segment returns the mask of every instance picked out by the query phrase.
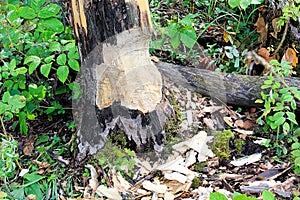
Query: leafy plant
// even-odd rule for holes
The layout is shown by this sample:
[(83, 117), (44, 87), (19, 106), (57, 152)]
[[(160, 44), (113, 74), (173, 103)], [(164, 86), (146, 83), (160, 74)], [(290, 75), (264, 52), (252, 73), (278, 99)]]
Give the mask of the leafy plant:
[[(8, 1), (12, 3), (2, 4), (0, 8), (0, 44), (1, 48), (0, 57), (0, 84), (1, 88), (0, 93), (2, 100), (0, 104), (0, 116), (4, 121), (8, 121), (16, 117), (18, 119), (12, 127), (19, 125), (21, 133), (27, 133), (28, 129), (26, 121), (35, 119), (35, 117), (44, 113), (50, 115), (55, 110), (62, 110), (62, 106), (57, 101), (47, 102), (56, 95), (58, 89), (65, 87), (65, 92), (69, 92), (74, 88), (74, 84), (69, 78), (71, 72), (77, 72), (80, 68), (79, 61), (79, 56), (75, 42), (72, 38), (71, 31), (68, 27), (65, 27), (61, 21), (61, 12), (62, 8), (58, 5), (44, 0), (33, 0), (24, 5), (19, 1)], [(41, 106), (42, 101), (47, 103)]]
[(132, 151), (126, 148), (122, 149), (117, 145), (111, 142), (113, 141), (108, 140), (105, 145), (104, 147), (95, 157), (98, 163), (103, 167), (107, 167), (111, 168), (112, 167), (116, 167), (116, 171), (117, 170), (121, 172), (130, 173), (134, 166), (135, 162), (134, 158), (135, 154), (134, 151)]
[[(254, 197), (250, 197), (245, 194), (241, 194), (236, 192), (233, 195), (233, 196), (232, 200), (256, 200), (258, 199)], [(214, 192), (210, 194), (210, 200), (226, 200), (228, 199), (225, 195), (218, 192)], [(269, 191), (265, 190), (264, 192), (263, 190), (262, 196), (263, 200), (274, 200), (275, 198), (273, 194)]]
[(18, 147), (18, 142), (12, 138), (7, 136), (6, 137), (2, 136), (1, 138), (0, 155), (0, 182), (4, 182), (4, 184), (6, 184), (8, 180), (14, 178), (15, 174), (16, 175), (18, 164), (19, 155), (17, 151)]
[[(290, 75), (292, 67), (289, 63), (284, 61), (280, 63), (276, 60), (271, 60), (270, 63), (272, 65), (270, 69), (270, 75), (268, 75), (268, 79), (264, 81), (264, 84), (260, 87), (265, 90), (261, 94), (261, 99), (256, 100), (257, 103), (264, 103), (264, 107), (262, 115), (256, 120), (260, 125), (264, 125), (264, 129), (267, 134), (270, 129), (277, 133), (274, 145), (273, 145), (276, 149), (278, 155), (288, 155), (288, 150), (284, 144), (278, 144), (286, 142), (283, 140), (279, 140), (286, 136), (289, 138), (293, 138), (293, 140), (288, 142), (292, 143), (293, 150), (293, 154), (294, 158), (298, 157), (297, 151), (298, 145), (297, 146), (298, 141), (295, 130), (298, 125), (296, 118), (295, 112), (297, 108), (296, 103), (296, 99), (299, 100), (300, 98), (300, 91), (295, 87), (289, 87), (284, 80), (284, 76)], [(296, 163), (295, 168), (295, 172), (298, 173), (297, 170), (299, 166)]]
[(170, 51), (173, 55), (173, 57), (177, 57), (183, 60), (185, 59), (187, 54), (189, 54), (189, 51), (193, 48), (197, 41), (197, 35), (196, 30), (194, 26), (195, 21), (194, 19), (199, 15), (197, 14), (187, 14), (183, 19), (179, 20), (173, 20), (169, 23), (167, 27), (160, 27), (159, 33), (161, 38), (158, 40), (152, 41), (150, 45), (150, 51), (153, 51), (155, 49), (166, 50)]
[[(298, 0), (288, 0), (288, 3), (285, 3), (285, 5), (283, 9), (282, 10), (282, 16), (280, 16), (280, 20), (278, 20), (277, 25), (277, 26), (281, 27), (282, 26), (287, 22), (288, 22), (290, 18), (294, 20), (294, 21), (298, 21), (298, 19), (297, 19), (300, 15), (300, 4), (299, 6), (300, 1)], [(295, 5), (295, 3), (297, 4), (299, 5)]]
[(294, 169), (295, 175), (296, 173), (299, 177), (300, 175), (300, 142), (298, 138), (299, 138), (300, 134), (300, 129), (298, 128), (294, 133), (293, 142), (291, 146), (292, 150), (291, 153), (291, 157), (293, 160), (294, 165)]
[(260, 4), (264, 1), (262, 0), (253, 0), (249, 1), (241, 0), (228, 0), (228, 4), (229, 4), (231, 8), (235, 8), (237, 7), (241, 9), (245, 10), (251, 5)]

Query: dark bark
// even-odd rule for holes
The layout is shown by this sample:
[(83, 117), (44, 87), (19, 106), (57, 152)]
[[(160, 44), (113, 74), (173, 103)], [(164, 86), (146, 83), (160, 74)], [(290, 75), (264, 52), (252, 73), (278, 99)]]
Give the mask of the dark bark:
[[(263, 76), (251, 76), (234, 74), (230, 74), (220, 73), (212, 71), (207, 70), (176, 65), (167, 63), (160, 62), (156, 64), (164, 79), (167, 78), (178, 86), (185, 88), (187, 88), (192, 91), (196, 91), (201, 94), (215, 98), (224, 103), (228, 104), (232, 104), (241, 106), (245, 106), (262, 107), (264, 104), (258, 104), (254, 102), (262, 96), (260, 94), (262, 90), (261, 87), (267, 78)], [(297, 87), (300, 91), (300, 79), (293, 77), (285, 77), (285, 82), (291, 87)], [(268, 92), (266, 89), (264, 92)], [(296, 104), (299, 105), (299, 102)]]
[(75, 34), (78, 44), (81, 57), (81, 71), (78, 77), (78, 81), (83, 89), (83, 93), (80, 99), (73, 101), (74, 114), (76, 122), (79, 126), (78, 137), (80, 155), (89, 152), (93, 154), (102, 148), (108, 135), (113, 131), (118, 134), (126, 134), (131, 143), (135, 143), (137, 149), (142, 149), (145, 144), (151, 143), (157, 151), (161, 149), (161, 143), (158, 138), (162, 138), (163, 130), (167, 115), (171, 112), (162, 100), (162, 92), (161, 94), (162, 82), (161, 75), (151, 61), (148, 50), (148, 44), (152, 27), (147, 0), (103, 0), (99, 1), (79, 0), (71, 0), (72, 10), (72, 20)]

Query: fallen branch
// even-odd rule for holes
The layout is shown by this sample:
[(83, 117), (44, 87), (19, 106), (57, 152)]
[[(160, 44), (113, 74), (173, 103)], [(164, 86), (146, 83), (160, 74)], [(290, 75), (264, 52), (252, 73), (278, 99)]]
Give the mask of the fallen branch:
[[(264, 105), (255, 103), (255, 101), (261, 97), (260, 93), (263, 91), (268, 93), (268, 90), (262, 90), (261, 87), (266, 79), (267, 81), (267, 77), (261, 76), (253, 76), (233, 74), (220, 73), (212, 71), (207, 70), (176, 65), (162, 62), (158, 62), (156, 65), (161, 73), (164, 79), (167, 79), (175, 84), (179, 87), (186, 88), (191, 91), (196, 91), (203, 95), (212, 97), (217, 99), (225, 103), (230, 104), (242, 106), (261, 107)], [(284, 77), (285, 83), (290, 87), (297, 87), (300, 91), (300, 79), (293, 77)], [(297, 107), (300, 108), (299, 102), (297, 102)]]

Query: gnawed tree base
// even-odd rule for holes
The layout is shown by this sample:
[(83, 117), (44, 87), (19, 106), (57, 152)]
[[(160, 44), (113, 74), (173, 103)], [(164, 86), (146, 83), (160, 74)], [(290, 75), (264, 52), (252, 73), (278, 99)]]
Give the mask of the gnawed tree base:
[[(170, 81), (175, 83), (179, 87), (186, 88), (191, 91), (195, 91), (203, 95), (212, 97), (226, 104), (231, 104), (241, 106), (246, 106), (261, 107), (264, 105), (255, 103), (257, 99), (261, 98), (260, 94), (262, 90), (261, 87), (267, 78), (262, 76), (252, 76), (220, 73), (212, 71), (207, 70), (176, 65), (162, 62), (158, 62), (156, 65), (164, 78)], [(296, 87), (300, 91), (300, 79), (293, 77), (285, 77), (285, 82), (291, 87)], [(299, 109), (299, 102), (296, 103)], [(263, 90), (266, 92), (268, 90)]]
[(165, 102), (162, 96), (162, 79), (160, 74), (157, 69), (151, 61), (148, 50), (148, 44), (150, 40), (152, 28), (150, 14), (147, 0), (116, 0), (112, 1), (106, 0), (101, 1), (75, 0), (71, 0), (72, 10), (72, 19), (82, 61), (81, 66), (81, 72), (78, 76), (78, 80), (83, 90), (81, 98), (73, 101), (74, 114), (76, 121), (79, 126), (78, 137), (79, 156), (88, 153), (93, 154), (100, 150), (104, 145), (107, 138), (111, 131), (118, 130), (126, 134), (129, 140), (133, 141), (139, 150), (147, 142), (153, 143), (153, 147), (156, 151), (160, 151), (161, 145), (159, 138), (162, 138), (163, 132), (163, 127), (171, 110), (167, 102)]

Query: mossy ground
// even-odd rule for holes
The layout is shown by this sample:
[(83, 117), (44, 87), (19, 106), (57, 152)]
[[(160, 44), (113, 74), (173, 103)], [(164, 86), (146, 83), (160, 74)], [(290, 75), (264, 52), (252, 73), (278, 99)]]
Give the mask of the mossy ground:
[(217, 131), (213, 134), (214, 136), (213, 142), (211, 147), (214, 154), (218, 157), (220, 161), (227, 160), (230, 158), (230, 153), (229, 140), (235, 137), (231, 130), (225, 130), (223, 131)]

